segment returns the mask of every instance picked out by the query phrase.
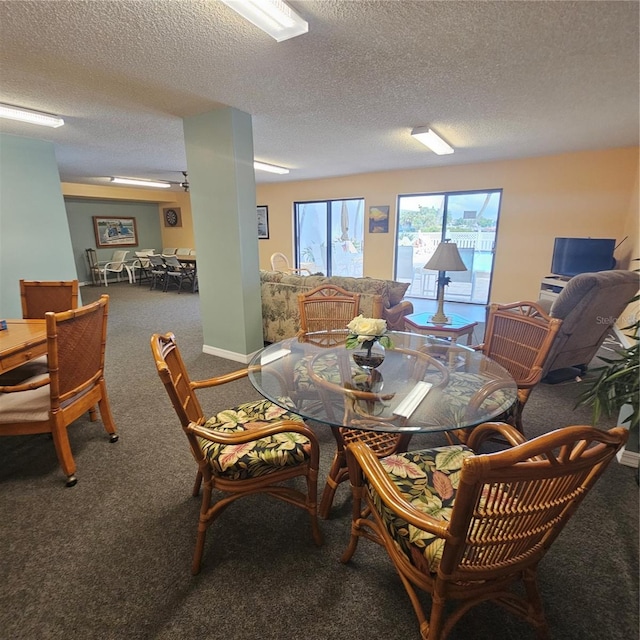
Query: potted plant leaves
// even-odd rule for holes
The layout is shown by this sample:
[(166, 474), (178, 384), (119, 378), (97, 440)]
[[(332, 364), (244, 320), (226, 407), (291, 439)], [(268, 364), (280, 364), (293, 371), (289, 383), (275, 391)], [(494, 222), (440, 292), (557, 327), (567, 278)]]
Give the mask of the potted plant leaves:
[[(595, 425), (601, 415), (618, 416), (618, 422), (629, 428), (629, 439), (620, 459), (625, 464), (637, 467), (640, 459), (638, 440), (640, 417), (640, 356), (639, 343), (640, 321), (636, 316), (635, 321), (623, 328), (631, 343), (628, 347), (615, 349), (615, 357), (599, 357), (604, 365), (590, 370), (597, 377), (585, 380), (586, 388), (580, 395), (576, 406), (592, 405), (593, 410), (593, 420)], [(628, 302), (634, 303), (640, 300), (640, 294)], [(625, 460), (625, 451), (630, 453)]]

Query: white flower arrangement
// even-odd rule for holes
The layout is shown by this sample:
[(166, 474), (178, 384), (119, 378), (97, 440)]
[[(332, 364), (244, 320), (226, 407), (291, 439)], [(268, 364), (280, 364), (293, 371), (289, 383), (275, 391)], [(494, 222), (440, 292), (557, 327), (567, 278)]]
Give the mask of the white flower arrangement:
[(389, 336), (385, 335), (387, 331), (387, 325), (385, 319), (371, 318), (365, 318), (360, 314), (348, 323), (347, 328), (350, 332), (345, 342), (346, 348), (351, 349), (362, 347), (366, 349), (369, 353), (371, 348), (376, 341), (386, 348), (393, 348), (393, 344)]

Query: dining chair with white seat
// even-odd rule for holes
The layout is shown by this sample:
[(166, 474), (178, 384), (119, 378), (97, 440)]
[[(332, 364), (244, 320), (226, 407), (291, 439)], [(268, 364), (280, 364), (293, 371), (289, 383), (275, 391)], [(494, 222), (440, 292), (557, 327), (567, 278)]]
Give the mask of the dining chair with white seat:
[(171, 285), (175, 285), (180, 294), (184, 283), (188, 284), (190, 289), (195, 292), (196, 284), (196, 279), (195, 268), (191, 265), (183, 264), (178, 257), (176, 255), (164, 257), (166, 272), (163, 290), (167, 291)]
[(149, 256), (154, 254), (154, 250), (147, 250), (145, 251), (135, 251), (135, 255), (136, 257), (129, 266), (132, 275), (132, 279), (134, 283), (142, 284), (143, 280), (149, 281), (151, 277), (151, 264), (149, 258)]
[(108, 284), (108, 278), (109, 274), (115, 274), (118, 282), (121, 280), (121, 275), (126, 272), (129, 282), (133, 283), (133, 273), (126, 261), (129, 250), (115, 250), (111, 259), (111, 260), (104, 262), (98, 262), (97, 266), (97, 270), (106, 287)]
[(291, 267), (288, 258), (283, 253), (278, 252), (271, 254), (270, 260), (272, 271), (278, 271), (289, 274), (311, 275), (311, 271), (306, 268), (297, 268)]
[(150, 290), (158, 288), (164, 289), (167, 270), (167, 267), (165, 263), (165, 257), (153, 254), (148, 256), (150, 264), (150, 275), (151, 279), (150, 286)]

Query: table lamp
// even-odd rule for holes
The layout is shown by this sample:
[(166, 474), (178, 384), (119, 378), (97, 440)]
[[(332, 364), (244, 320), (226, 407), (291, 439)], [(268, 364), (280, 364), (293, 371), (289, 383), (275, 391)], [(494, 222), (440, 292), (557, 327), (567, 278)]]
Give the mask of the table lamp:
[(446, 240), (437, 246), (436, 250), (423, 269), (431, 270), (435, 270), (439, 272), (437, 283), (438, 287), (438, 295), (437, 293), (438, 306), (436, 314), (432, 316), (431, 321), (435, 324), (449, 324), (449, 319), (444, 313), (444, 289), (450, 282), (450, 278), (446, 276), (446, 271), (466, 271), (467, 267), (462, 260), (456, 244)]

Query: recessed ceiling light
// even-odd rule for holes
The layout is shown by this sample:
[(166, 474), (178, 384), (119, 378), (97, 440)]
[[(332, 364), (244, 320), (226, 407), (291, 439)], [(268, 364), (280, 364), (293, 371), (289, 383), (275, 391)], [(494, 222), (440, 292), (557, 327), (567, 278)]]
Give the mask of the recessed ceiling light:
[(139, 186), (151, 188), (167, 188), (171, 187), (171, 184), (167, 182), (138, 179), (129, 178), (111, 177), (109, 181), (115, 184), (119, 184), (133, 186)]
[(256, 161), (254, 161), (254, 169), (279, 174), (289, 174), (289, 169), (288, 169), (274, 165), (264, 163)]
[(0, 117), (54, 128), (64, 125), (64, 121), (61, 117), (54, 115), (31, 110), (4, 104), (0, 104)]
[(227, 5), (247, 20), (267, 33), (279, 42), (307, 33), (309, 29), (308, 23), (304, 20), (282, 0), (221, 0)]
[(438, 155), (454, 154), (454, 149), (433, 131), (428, 127), (417, 127), (412, 130), (411, 135)]

